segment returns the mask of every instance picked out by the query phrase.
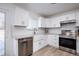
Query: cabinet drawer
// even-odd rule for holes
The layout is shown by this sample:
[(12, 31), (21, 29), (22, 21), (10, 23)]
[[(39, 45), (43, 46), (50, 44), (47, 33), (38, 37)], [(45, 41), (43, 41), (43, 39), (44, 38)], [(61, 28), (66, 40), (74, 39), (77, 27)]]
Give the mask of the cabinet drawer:
[(44, 40), (45, 38), (45, 36), (43, 35), (35, 35), (33, 39), (33, 41), (35, 41)]
[(33, 52), (35, 52), (39, 50), (39, 41), (35, 42), (33, 42)]

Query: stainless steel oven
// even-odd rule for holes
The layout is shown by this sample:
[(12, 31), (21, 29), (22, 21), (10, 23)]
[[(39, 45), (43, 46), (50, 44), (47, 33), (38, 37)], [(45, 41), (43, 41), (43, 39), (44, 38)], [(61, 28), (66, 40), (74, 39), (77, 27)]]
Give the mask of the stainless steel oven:
[(66, 38), (64, 38), (60, 37), (59, 40), (59, 45), (65, 47), (76, 50), (76, 39)]
[(76, 39), (68, 38), (59, 37), (59, 45), (60, 49), (64, 50), (65, 51), (66, 51), (76, 54)]

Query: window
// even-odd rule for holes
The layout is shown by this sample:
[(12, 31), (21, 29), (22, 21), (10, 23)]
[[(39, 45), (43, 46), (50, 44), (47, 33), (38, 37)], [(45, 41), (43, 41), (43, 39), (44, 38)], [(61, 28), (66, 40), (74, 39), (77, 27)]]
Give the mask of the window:
[(5, 30), (4, 32), (4, 26), (5, 14), (1, 12), (0, 13), (0, 55), (4, 55), (4, 38), (5, 40), (4, 36), (5, 38), (5, 32), (4, 34)]

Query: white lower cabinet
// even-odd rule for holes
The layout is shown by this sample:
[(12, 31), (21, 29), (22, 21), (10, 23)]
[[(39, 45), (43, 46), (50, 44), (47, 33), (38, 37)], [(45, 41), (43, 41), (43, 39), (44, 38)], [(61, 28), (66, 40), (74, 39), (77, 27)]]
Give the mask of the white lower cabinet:
[(47, 42), (44, 35), (35, 35), (33, 41), (33, 52), (35, 52), (44, 47), (47, 45)]
[(45, 39), (42, 39), (42, 41), (41, 39), (39, 43), (40, 47), (41, 48), (42, 48), (46, 46), (47, 44), (45, 43), (47, 43)]
[(79, 37), (77, 37), (77, 42), (76, 40), (77, 44), (76, 42), (77, 53), (79, 54)]
[(35, 52), (39, 50), (39, 41), (35, 41), (37, 42), (33, 42), (33, 52)]
[(59, 48), (59, 35), (35, 35), (33, 39), (33, 52), (35, 52), (49, 44), (51, 46), (56, 47), (54, 48)]
[(59, 36), (57, 35), (48, 35), (48, 39), (46, 40), (48, 40), (48, 44), (51, 46), (56, 47), (54, 48), (59, 48)]

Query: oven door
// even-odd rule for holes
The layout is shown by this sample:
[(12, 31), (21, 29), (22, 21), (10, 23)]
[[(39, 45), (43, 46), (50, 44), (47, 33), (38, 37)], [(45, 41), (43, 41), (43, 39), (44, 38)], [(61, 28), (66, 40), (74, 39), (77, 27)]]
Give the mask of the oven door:
[(19, 56), (28, 56), (32, 55), (33, 51), (33, 42), (32, 38), (22, 38), (24, 39), (19, 39), (18, 42), (18, 52)]
[(72, 49), (76, 50), (76, 40), (75, 39), (65, 38), (59, 37), (59, 46), (60, 46)]

